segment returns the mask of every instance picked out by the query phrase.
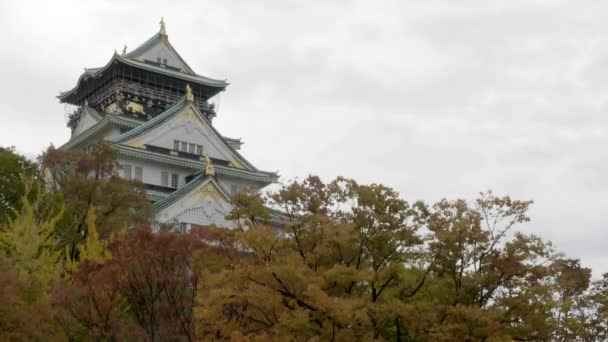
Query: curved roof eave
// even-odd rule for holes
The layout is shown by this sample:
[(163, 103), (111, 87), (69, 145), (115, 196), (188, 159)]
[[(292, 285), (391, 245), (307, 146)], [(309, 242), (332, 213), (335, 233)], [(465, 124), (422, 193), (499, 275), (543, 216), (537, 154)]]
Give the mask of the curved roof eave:
[(229, 85), (228, 82), (197, 75), (192, 75), (183, 73), (133, 60), (120, 56), (115, 52), (112, 58), (105, 66), (98, 68), (85, 69), (85, 71), (78, 79), (76, 86), (70, 90), (61, 93), (57, 97), (58, 99), (63, 100), (74, 93), (79, 88), (81, 83), (87, 76), (94, 78), (100, 75), (112, 65), (114, 61), (118, 61), (130, 66), (150, 71), (158, 72), (165, 75), (208, 86), (222, 89)]

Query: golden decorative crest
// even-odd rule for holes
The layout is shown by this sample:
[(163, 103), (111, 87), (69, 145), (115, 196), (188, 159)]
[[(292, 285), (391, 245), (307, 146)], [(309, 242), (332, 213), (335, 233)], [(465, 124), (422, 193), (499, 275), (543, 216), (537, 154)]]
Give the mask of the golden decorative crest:
[(193, 102), (194, 100), (194, 96), (192, 92), (192, 90), (189, 84), (187, 84), (186, 87), (186, 100), (190, 102)]
[(215, 176), (215, 170), (209, 157), (207, 156), (209, 155), (205, 155), (205, 175), (208, 176), (212, 177)]

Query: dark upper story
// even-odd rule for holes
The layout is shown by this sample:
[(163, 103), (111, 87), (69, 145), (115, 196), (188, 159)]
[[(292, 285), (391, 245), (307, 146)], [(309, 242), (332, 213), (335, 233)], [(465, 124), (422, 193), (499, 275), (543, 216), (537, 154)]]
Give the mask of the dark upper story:
[(121, 54), (115, 53), (107, 64), (100, 68), (87, 69), (79, 78), (76, 85), (73, 89), (61, 93), (58, 97), (60, 102), (80, 106), (86, 103), (101, 113), (120, 114), (132, 115), (143, 120), (147, 120), (163, 112), (166, 108), (185, 96), (187, 84), (192, 90), (196, 104), (204, 115), (211, 121), (216, 114), (214, 105), (209, 103), (209, 99), (226, 89), (228, 83), (224, 80), (219, 80), (197, 75), (173, 47), (169, 41), (163, 22), (161, 20), (161, 30), (137, 48), (130, 52), (125, 51)]

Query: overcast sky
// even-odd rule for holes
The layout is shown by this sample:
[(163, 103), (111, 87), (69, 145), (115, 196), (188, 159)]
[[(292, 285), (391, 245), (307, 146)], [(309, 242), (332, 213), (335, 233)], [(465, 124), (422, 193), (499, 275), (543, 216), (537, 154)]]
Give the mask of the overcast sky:
[(405, 199), (475, 198), (478, 192), (490, 189), (520, 199), (533, 199), (532, 221), (521, 230), (537, 233), (599, 273), (608, 271), (608, 180), (608, 3), (604, 1), (488, 1), (287, 1), (149, 1), (101, 0), (48, 1), (2, 0), (0, 4), (0, 106), (0, 145), (15, 145), (19, 151), (33, 157), (51, 143), (59, 146), (70, 138), (64, 119), (64, 108), (54, 96), (73, 87), (85, 67), (102, 67), (125, 44), (131, 50), (157, 32), (159, 19), (164, 15), (170, 41), (197, 73), (232, 83), (222, 95), (216, 126), (224, 135), (244, 138), (243, 154), (258, 168), (280, 172), (283, 181), (313, 173), (328, 179), (341, 174), (365, 182), (380, 182), (398, 189)]

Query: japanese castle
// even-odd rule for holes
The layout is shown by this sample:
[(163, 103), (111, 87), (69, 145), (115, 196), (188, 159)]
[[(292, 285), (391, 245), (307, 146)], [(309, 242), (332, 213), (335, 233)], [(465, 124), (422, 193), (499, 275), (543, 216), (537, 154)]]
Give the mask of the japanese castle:
[(121, 177), (138, 180), (144, 183), (148, 198), (154, 203), (155, 223), (178, 223), (183, 227), (216, 225), (231, 228), (235, 223), (224, 219), (233, 207), (232, 195), (245, 189), (258, 190), (278, 180), (278, 173), (259, 170), (238, 152), (243, 142), (220, 134), (213, 125), (217, 112), (210, 99), (226, 89), (229, 83), (196, 74), (169, 42), (164, 22), (160, 20), (160, 31), (134, 50), (127, 52), (125, 48), (121, 54), (115, 53), (104, 67), (85, 69), (73, 89), (60, 93), (59, 101), (79, 108), (69, 117), (68, 125), (71, 129), (71, 139), (60, 148), (86, 150), (88, 145), (105, 139), (117, 151)]

